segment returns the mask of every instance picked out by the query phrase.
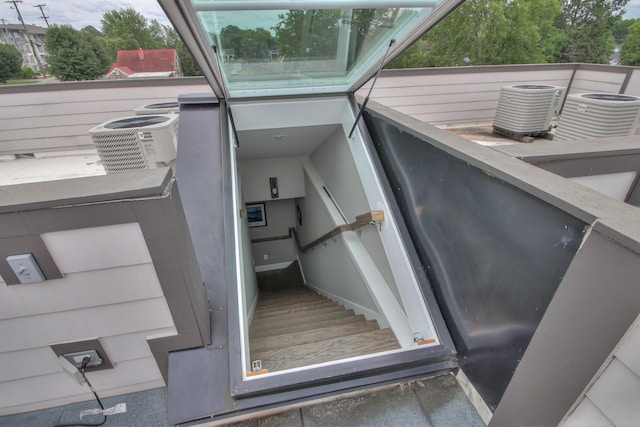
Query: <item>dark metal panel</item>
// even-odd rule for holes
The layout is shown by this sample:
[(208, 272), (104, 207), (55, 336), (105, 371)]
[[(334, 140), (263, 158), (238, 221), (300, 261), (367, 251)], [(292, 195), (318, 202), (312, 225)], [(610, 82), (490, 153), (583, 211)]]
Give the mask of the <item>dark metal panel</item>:
[(365, 118), (402, 213), (458, 350), (460, 365), (491, 408), (496, 407), (547, 306), (581, 241), (585, 224), (564, 212), (517, 188), (502, 181), (434, 146), (427, 141), (404, 132), (381, 117), (366, 113)]
[(212, 413), (229, 410), (232, 406), (229, 395), (228, 312), (227, 294), (224, 201), (223, 183), (224, 163), (222, 152), (220, 107), (216, 98), (202, 99), (200, 103), (182, 102), (185, 98), (181, 96), (180, 124), (176, 171), (176, 180), (181, 194), (184, 210), (200, 271), (204, 282), (211, 311), (211, 346), (169, 353), (168, 407), (168, 421), (174, 424), (208, 416)]
[(634, 206), (640, 207), (640, 173), (634, 181), (628, 194), (626, 198), (625, 202), (630, 204)]
[(187, 86), (204, 85), (208, 82), (202, 77), (183, 77), (179, 78), (166, 78), (132, 79), (102, 80), (85, 81), (48, 83), (39, 84), (34, 87), (31, 85), (9, 85), (0, 87), (0, 94), (11, 93), (55, 92), (74, 90), (105, 89), (132, 88), (166, 86)]
[[(186, 222), (177, 186), (172, 186), (171, 197), (155, 200), (142, 200), (132, 204), (134, 208), (163, 291), (176, 326), (181, 335), (192, 335), (196, 339), (179, 348), (202, 346), (210, 341), (209, 307), (199, 269), (195, 257), (195, 253)], [(173, 224), (168, 228), (167, 223)]]

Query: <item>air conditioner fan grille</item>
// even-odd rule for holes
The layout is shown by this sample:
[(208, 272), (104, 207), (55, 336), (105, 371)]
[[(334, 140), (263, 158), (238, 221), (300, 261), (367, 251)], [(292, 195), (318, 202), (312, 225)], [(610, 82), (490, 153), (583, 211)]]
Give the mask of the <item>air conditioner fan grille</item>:
[(126, 172), (132, 170), (145, 169), (147, 165), (135, 132), (111, 132), (111, 133), (92, 134), (92, 138), (105, 168), (109, 174)]

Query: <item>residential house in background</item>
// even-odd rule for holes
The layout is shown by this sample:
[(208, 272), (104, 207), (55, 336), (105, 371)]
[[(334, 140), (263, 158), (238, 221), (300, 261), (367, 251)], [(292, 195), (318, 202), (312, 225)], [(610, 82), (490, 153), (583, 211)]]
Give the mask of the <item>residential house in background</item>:
[[(40, 71), (39, 69), (38, 58), (42, 64), (46, 63), (46, 58), (45, 37), (47, 29), (45, 28), (33, 25), (26, 25), (26, 31), (21, 24), (4, 24), (1, 29), (0, 34), (0, 42), (15, 46), (21, 54), (23, 59), (22, 65), (30, 67), (36, 71)], [(29, 37), (33, 42), (33, 49), (29, 41)]]
[(179, 77), (183, 76), (178, 56), (175, 49), (160, 49), (144, 50), (140, 48), (136, 50), (118, 50), (116, 63), (112, 65), (106, 77), (110, 79), (135, 78)]

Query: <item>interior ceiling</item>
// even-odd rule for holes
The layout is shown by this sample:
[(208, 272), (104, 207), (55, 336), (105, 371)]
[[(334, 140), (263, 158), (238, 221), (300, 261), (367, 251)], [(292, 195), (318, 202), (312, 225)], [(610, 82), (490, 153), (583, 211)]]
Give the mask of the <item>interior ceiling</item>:
[(333, 124), (329, 125), (323, 125), (277, 128), (255, 130), (237, 131), (239, 146), (237, 150), (237, 156), (238, 160), (252, 160), (264, 158), (292, 157), (297, 156), (306, 156), (310, 154), (336, 131), (340, 129), (340, 124)]

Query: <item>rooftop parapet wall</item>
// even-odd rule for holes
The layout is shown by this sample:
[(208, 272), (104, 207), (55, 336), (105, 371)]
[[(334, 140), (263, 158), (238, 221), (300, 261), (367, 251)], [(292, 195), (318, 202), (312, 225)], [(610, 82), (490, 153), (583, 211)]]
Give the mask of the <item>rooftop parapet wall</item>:
[(150, 103), (172, 100), (176, 101), (179, 94), (198, 92), (212, 92), (204, 78), (184, 78), (136, 80), (94, 81), (24, 85), (0, 87), (0, 154), (25, 154), (57, 151), (90, 149), (94, 148), (88, 130), (110, 119), (135, 115), (134, 108)]
[[(384, 70), (373, 91), (372, 98), (384, 105), (406, 114), (421, 121), (441, 127), (451, 127), (476, 124), (489, 124), (493, 122), (501, 87), (507, 85), (534, 83), (567, 87), (568, 93), (603, 92), (640, 95), (640, 68), (628, 67), (571, 63), (564, 64), (506, 65)], [(369, 82), (358, 93), (364, 96), (369, 89)]]
[[(540, 64), (536, 65), (513, 65), (384, 70), (371, 96), (379, 102), (422, 121), (442, 127), (466, 124), (487, 124), (493, 121), (500, 89), (503, 85), (537, 83), (569, 87), (568, 93), (607, 92), (640, 95), (640, 68), (586, 64)], [(176, 98), (181, 93), (212, 92), (204, 78), (188, 77), (171, 79), (95, 81), (6, 86), (0, 88), (0, 154), (17, 154), (94, 148), (87, 130), (109, 119), (133, 115), (133, 109), (142, 105)], [(363, 95), (368, 89), (368, 83), (358, 92)]]

